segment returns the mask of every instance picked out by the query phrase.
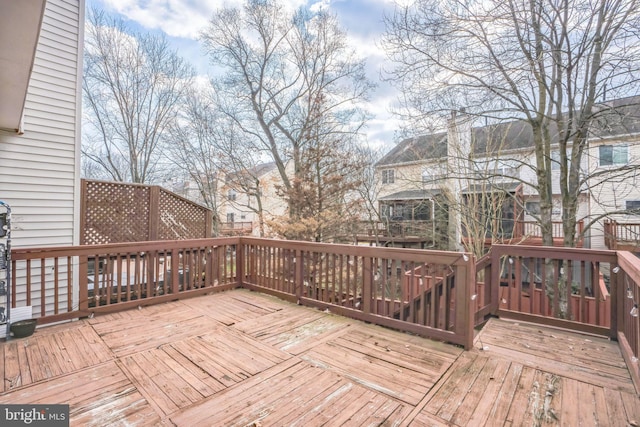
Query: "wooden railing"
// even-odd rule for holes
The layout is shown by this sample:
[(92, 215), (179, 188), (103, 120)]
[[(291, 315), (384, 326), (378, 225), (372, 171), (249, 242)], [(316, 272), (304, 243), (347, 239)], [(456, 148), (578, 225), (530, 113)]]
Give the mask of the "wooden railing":
[[(491, 249), (490, 269), (491, 273), (490, 288), (491, 295), (485, 301), (492, 306), (491, 313), (499, 316), (606, 336), (618, 341), (637, 390), (640, 390), (640, 369), (638, 365), (640, 354), (640, 319), (636, 310), (640, 300), (640, 259), (629, 252), (618, 251), (507, 245), (494, 245)], [(477, 271), (488, 268), (485, 264), (477, 266)]]
[(458, 253), (321, 244), (238, 237), (53, 248), (21, 249), (13, 251), (12, 307), (30, 306), (39, 323), (47, 323), (167, 301), (241, 286), (274, 294), (301, 304), (328, 309), (340, 314), (450, 342), (470, 348), (473, 342), (473, 323), (471, 301), (474, 285), (474, 262), (469, 255)]
[(220, 234), (232, 236), (235, 235), (250, 234), (253, 230), (253, 222), (224, 222), (220, 223), (219, 230)]
[(474, 291), (474, 263), (471, 255), (463, 253), (338, 245), (242, 238), (243, 287), (274, 294), (298, 303), (330, 310), (335, 313), (461, 345), (469, 349), (473, 342), (472, 298)]
[(578, 249), (528, 246), (494, 245), (491, 251), (491, 300), (496, 314), (530, 320), (540, 323), (609, 336), (613, 334), (611, 326), (611, 299), (607, 285), (610, 280), (610, 271), (616, 264), (617, 256), (615, 252)]
[(240, 237), (50, 248), (17, 249), (12, 251), (11, 307), (30, 306), (39, 323), (47, 323), (157, 303), (240, 287), (273, 294), (297, 303), (329, 310), (335, 313), (453, 343), (469, 348), (473, 345), (473, 327), (489, 315), (495, 315), (607, 336), (618, 340), (638, 388), (640, 384), (637, 359), (640, 355), (640, 317), (635, 316), (640, 297), (640, 259), (627, 252), (529, 246), (496, 245), (476, 265), (472, 255), (464, 253), (312, 243)]
[(615, 220), (604, 222), (604, 232), (605, 244), (607, 248), (615, 250), (622, 247), (633, 250), (640, 248), (640, 223), (632, 223), (628, 222), (622, 223)]
[(618, 269), (614, 268), (614, 280), (618, 289), (614, 322), (617, 330), (617, 337), (622, 353), (630, 372), (637, 390), (640, 392), (640, 317), (637, 309), (640, 304), (640, 263), (638, 258), (630, 252), (622, 252), (618, 251)]
[[(514, 231), (514, 237), (531, 237), (542, 238), (542, 230), (538, 221), (517, 221)], [(563, 221), (552, 221), (552, 237), (555, 239), (562, 239), (564, 236)], [(579, 220), (576, 225), (576, 234), (579, 235), (584, 231), (584, 220)]]
[(206, 239), (175, 241), (164, 241), (68, 247), (21, 249), (12, 251), (12, 307), (32, 306), (33, 316), (39, 318), (39, 323), (47, 323), (85, 316), (94, 313), (122, 310), (128, 308), (171, 300), (184, 295), (197, 295), (215, 290), (229, 289), (237, 286), (235, 251), (238, 239)]
[(411, 221), (407, 221), (393, 220), (395, 221), (362, 222), (359, 230), (357, 234), (361, 236), (382, 237), (395, 237), (399, 238), (416, 237), (432, 237), (434, 233), (434, 225), (433, 221), (425, 221), (421, 220)]

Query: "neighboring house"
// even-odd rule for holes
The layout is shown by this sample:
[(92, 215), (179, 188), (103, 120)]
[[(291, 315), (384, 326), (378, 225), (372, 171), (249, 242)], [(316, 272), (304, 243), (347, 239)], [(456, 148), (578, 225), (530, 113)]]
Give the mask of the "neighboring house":
[(220, 232), (231, 234), (240, 232), (257, 236), (267, 236), (271, 235), (268, 224), (274, 218), (285, 215), (287, 207), (285, 200), (278, 195), (277, 188), (283, 182), (275, 163), (270, 162), (258, 165), (245, 171), (227, 175), (221, 191), (221, 200), (223, 200), (221, 210), (221, 219), (223, 223)]
[[(203, 174), (198, 180), (189, 177), (185, 178), (174, 177), (169, 179), (164, 180), (161, 184), (162, 187), (176, 194), (201, 205), (211, 208), (216, 205), (219, 197), (218, 193), (218, 176), (215, 174), (209, 177)], [(203, 190), (207, 195), (207, 201), (203, 195)]]
[[(81, 0), (0, 0), (0, 199), (8, 203), (12, 210), (12, 248), (78, 245), (80, 236), (80, 163), (81, 87), (85, 1)], [(20, 268), (16, 275), (16, 308), (11, 311), (11, 321), (34, 317), (33, 308), (27, 304), (24, 270)], [(40, 295), (31, 294), (31, 303), (37, 306), (40, 302)], [(74, 289), (72, 305), (78, 305), (78, 290)], [(49, 271), (55, 267), (50, 259), (44, 267)], [(59, 303), (59, 310), (66, 310), (65, 301)], [(47, 309), (53, 305), (53, 299), (47, 298)], [(58, 266), (62, 278), (66, 267)], [(39, 267), (34, 267), (32, 274), (39, 274)], [(74, 275), (77, 275), (77, 264), (73, 264)]]
[[(418, 244), (423, 247), (435, 246), (441, 249), (459, 249), (464, 239), (481, 239), (489, 245), (498, 238), (501, 242), (532, 244), (541, 244), (537, 216), (539, 209), (539, 197), (531, 184), (536, 182), (535, 158), (531, 129), (524, 121), (516, 121), (488, 126), (472, 127), (472, 119), (465, 115), (453, 113), (447, 131), (403, 140), (376, 164), (378, 178), (383, 186), (377, 201), (383, 223), (381, 244), (407, 246)], [(629, 220), (638, 216), (640, 205), (640, 188), (637, 184), (636, 170), (640, 164), (640, 108), (638, 97), (601, 103), (598, 108), (610, 111), (596, 122), (589, 137), (589, 147), (580, 168), (592, 177), (579, 194), (578, 231), (591, 222), (596, 221), (578, 244), (594, 248), (605, 248), (603, 221), (610, 218)], [(559, 245), (562, 237), (561, 200), (559, 186), (559, 153), (556, 149), (552, 154), (553, 208), (554, 238)], [(406, 232), (416, 223), (423, 223), (422, 229), (414, 227), (414, 234)]]
[(0, 27), (0, 198), (11, 205), (13, 213), (13, 247), (77, 244), (79, 240), (79, 227), (81, 84), (84, 23), (84, 0), (1, 0)]

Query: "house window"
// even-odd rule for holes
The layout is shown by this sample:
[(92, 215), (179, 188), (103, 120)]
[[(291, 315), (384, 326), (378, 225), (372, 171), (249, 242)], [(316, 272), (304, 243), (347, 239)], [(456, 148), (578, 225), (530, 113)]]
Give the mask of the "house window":
[(234, 201), (236, 200), (236, 196), (237, 194), (235, 190), (231, 189), (228, 192), (228, 200), (230, 201)]
[(553, 171), (560, 170), (560, 154), (558, 150), (555, 150), (551, 152), (551, 170)]
[(226, 218), (227, 216), (227, 222), (229, 223), (233, 223), (234, 221), (234, 213), (227, 213)]
[(389, 184), (394, 183), (395, 180), (394, 171), (393, 169), (382, 170), (382, 183), (385, 184)]
[(425, 168), (422, 172), (422, 182), (425, 183), (437, 183), (442, 180), (446, 179), (446, 174), (442, 173), (440, 173), (436, 170), (431, 171)]
[(640, 200), (629, 200), (631, 201), (626, 201), (626, 205), (625, 207), (629, 214), (638, 215), (640, 215)]
[(628, 163), (629, 151), (628, 146), (624, 145), (615, 146), (609, 145), (603, 145), (599, 147), (599, 165), (603, 166), (624, 165)]
[(431, 219), (431, 210), (432, 206), (430, 200), (424, 200), (426, 201), (419, 202), (414, 206), (413, 219), (419, 221), (427, 221)]
[(540, 213), (540, 202), (536, 201), (534, 202), (526, 202), (525, 205), (525, 209), (529, 215), (539, 215)]

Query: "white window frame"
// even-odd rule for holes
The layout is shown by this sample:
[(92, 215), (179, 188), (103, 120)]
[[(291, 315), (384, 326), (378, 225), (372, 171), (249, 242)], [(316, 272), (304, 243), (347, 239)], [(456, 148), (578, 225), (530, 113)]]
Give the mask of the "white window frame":
[(381, 171), (382, 173), (382, 184), (393, 184), (395, 181), (395, 170), (393, 169), (385, 169)]
[[(629, 164), (629, 146), (625, 144), (623, 145), (618, 145), (606, 144), (598, 146), (598, 165), (601, 167), (614, 167)], [(606, 147), (611, 147), (611, 163), (603, 164), (602, 159), (602, 149)], [(616, 162), (616, 154), (619, 156), (624, 154), (624, 160), (621, 162), (619, 158)]]

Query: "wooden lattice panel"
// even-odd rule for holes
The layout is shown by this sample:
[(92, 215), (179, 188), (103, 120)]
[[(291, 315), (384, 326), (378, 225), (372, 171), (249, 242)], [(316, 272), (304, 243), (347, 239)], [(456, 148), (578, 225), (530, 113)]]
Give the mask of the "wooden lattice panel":
[(82, 180), (82, 213), (81, 244), (96, 244), (130, 242), (157, 240), (177, 240), (210, 237), (211, 211), (206, 208), (156, 186), (136, 184)]
[(201, 238), (206, 236), (207, 209), (191, 202), (161, 188), (159, 198), (159, 214), (158, 235), (160, 240), (175, 240)]
[(143, 241), (147, 240), (149, 228), (150, 206), (150, 187), (146, 186), (97, 181), (84, 181), (83, 207), (84, 227), (82, 231), (82, 244), (96, 244)]

